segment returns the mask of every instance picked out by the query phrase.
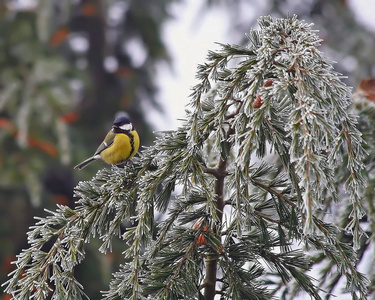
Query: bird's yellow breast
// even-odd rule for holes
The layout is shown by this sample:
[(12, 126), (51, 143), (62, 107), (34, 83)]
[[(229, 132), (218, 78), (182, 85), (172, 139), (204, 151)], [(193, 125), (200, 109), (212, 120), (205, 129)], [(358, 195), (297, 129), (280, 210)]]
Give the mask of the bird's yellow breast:
[(113, 143), (107, 148), (103, 150), (100, 154), (102, 160), (109, 164), (118, 164), (123, 162), (131, 158), (135, 155), (138, 150), (140, 141), (139, 142), (139, 137), (136, 131), (130, 131), (129, 135), (121, 133), (117, 133), (114, 138)]

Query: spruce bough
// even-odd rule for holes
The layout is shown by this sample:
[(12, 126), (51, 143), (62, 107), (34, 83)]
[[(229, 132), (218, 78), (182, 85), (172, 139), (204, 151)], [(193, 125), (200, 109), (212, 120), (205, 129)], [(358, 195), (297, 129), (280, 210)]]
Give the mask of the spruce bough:
[[(113, 237), (124, 239), (125, 262), (113, 276), (108, 291), (103, 292), (103, 299), (214, 299), (216, 294), (222, 299), (270, 299), (275, 296), (293, 298), (301, 289), (315, 299), (329, 296), (342, 276), (346, 281), (346, 289), (354, 299), (366, 299), (368, 280), (356, 268), (356, 249), (360, 248), (364, 235), (359, 222), (364, 213), (359, 199), (365, 182), (363, 175), (365, 152), (355, 116), (350, 113), (351, 94), (330, 63), (318, 49), (321, 41), (310, 26), (296, 18), (278, 19), (263, 17), (258, 20), (260, 30), (250, 30), (248, 47), (221, 45), (221, 50), (209, 53), (207, 63), (198, 67), (197, 77), (199, 82), (194, 88), (183, 125), (175, 131), (162, 132), (151, 147), (145, 148), (133, 162), (123, 168), (102, 169), (91, 181), (79, 183), (75, 190), (78, 201), (75, 209), (60, 206), (46, 218), (40, 218), (28, 234), (30, 247), (18, 255), (17, 267), (6, 284), (6, 291), (16, 299), (48, 299), (80, 299), (86, 297), (81, 286), (74, 276), (74, 268), (85, 256), (84, 245), (97, 235), (102, 241), (101, 252), (110, 251)], [(324, 275), (326, 280), (316, 281), (306, 272), (322, 261), (327, 261)], [(346, 208), (344, 224), (338, 225), (329, 210), (335, 202)], [(344, 242), (343, 232), (352, 234), (353, 245)], [(121, 224), (130, 220), (133, 226), (123, 231)], [(327, 274), (335, 270), (339, 276), (331, 279)], [(52, 240), (53, 246), (46, 250), (41, 247)], [(155, 215), (165, 215), (160, 222)]]

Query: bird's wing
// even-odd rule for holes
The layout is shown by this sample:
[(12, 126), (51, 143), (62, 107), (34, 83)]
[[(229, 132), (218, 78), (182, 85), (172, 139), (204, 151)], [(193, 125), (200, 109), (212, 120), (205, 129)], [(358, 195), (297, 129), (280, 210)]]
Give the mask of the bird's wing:
[(116, 134), (112, 131), (109, 131), (105, 138), (96, 151), (94, 155), (100, 154), (100, 152), (101, 152), (109, 147), (113, 142)]

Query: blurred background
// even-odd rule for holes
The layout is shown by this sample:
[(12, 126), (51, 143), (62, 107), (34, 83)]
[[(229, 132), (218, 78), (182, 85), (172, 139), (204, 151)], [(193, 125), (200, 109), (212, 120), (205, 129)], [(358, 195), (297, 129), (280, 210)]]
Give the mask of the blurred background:
[[(142, 146), (150, 145), (154, 138), (153, 130), (168, 130), (178, 127), (178, 119), (184, 117), (184, 107), (187, 103), (191, 86), (195, 84), (195, 71), (198, 64), (204, 62), (207, 51), (220, 48), (215, 42), (246, 44), (246, 33), (252, 28), (256, 28), (256, 18), (269, 14), (275, 17), (286, 17), (296, 14), (307, 22), (313, 22), (323, 41), (321, 49), (327, 57), (337, 62), (335, 69), (346, 76), (346, 83), (355, 87), (362, 78), (375, 76), (375, 16), (375, 5), (365, 0), (239, 0), (235, 1), (215, 0), (190, 1), (170, 0), (0, 0), (0, 246), (0, 282), (6, 281), (6, 276), (12, 269), (10, 263), (21, 250), (27, 247), (27, 230), (34, 222), (33, 216), (46, 216), (44, 209), (54, 209), (57, 203), (74, 207), (73, 190), (79, 180), (88, 180), (105, 165), (98, 161), (82, 171), (73, 170), (73, 166), (93, 153), (111, 126), (116, 114), (123, 111), (128, 114), (140, 135)], [(87, 248), (87, 259), (77, 270), (77, 276), (91, 299), (100, 299), (100, 290), (106, 290), (112, 273), (117, 270), (124, 248), (120, 241), (114, 246), (114, 253), (103, 256), (97, 250), (99, 242), (93, 241)], [(1, 290), (0, 299), (9, 299)]]

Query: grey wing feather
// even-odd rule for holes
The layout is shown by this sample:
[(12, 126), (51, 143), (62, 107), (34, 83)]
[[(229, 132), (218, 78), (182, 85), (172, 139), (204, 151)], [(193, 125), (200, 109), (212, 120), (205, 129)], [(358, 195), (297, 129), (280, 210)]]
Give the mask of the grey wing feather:
[(98, 154), (107, 148), (112, 144), (114, 140), (115, 134), (113, 131), (108, 132), (108, 133), (105, 138), (96, 151), (94, 155), (96, 155)]
[(76, 166), (74, 168), (80, 170), (84, 168), (89, 164), (94, 161), (98, 159), (100, 159), (100, 152), (101, 152), (110, 146), (113, 142), (115, 135), (115, 133), (111, 131), (106, 135), (106, 136), (104, 140), (100, 145), (93, 156), (87, 159)]

